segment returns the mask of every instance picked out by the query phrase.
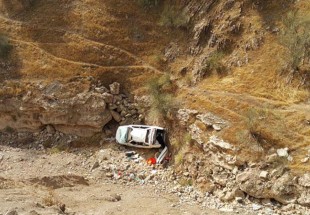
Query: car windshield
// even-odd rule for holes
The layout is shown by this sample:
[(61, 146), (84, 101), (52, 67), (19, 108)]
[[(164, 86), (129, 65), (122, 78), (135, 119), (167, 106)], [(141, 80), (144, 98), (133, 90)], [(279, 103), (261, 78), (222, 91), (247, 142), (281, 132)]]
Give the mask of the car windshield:
[(128, 139), (128, 130), (130, 130), (126, 127), (119, 127), (119, 129), (117, 131), (116, 137), (119, 143), (126, 143)]

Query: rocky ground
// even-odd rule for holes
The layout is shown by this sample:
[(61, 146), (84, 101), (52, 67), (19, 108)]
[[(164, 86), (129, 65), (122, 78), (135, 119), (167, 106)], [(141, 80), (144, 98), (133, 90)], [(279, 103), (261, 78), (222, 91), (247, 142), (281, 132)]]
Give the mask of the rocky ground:
[[(42, 132), (35, 137), (31, 134), (24, 133), (16, 134), (7, 134), (1, 133), (0, 158), (0, 200), (0, 214), (125, 214), (252, 214), (310, 214), (308, 209), (292, 204), (284, 206), (275, 201), (270, 201), (265, 204), (248, 196), (241, 200), (237, 198), (229, 203), (223, 202), (216, 196), (211, 193), (197, 190), (192, 184), (183, 182), (172, 164), (167, 166), (151, 166), (147, 164), (146, 160), (154, 155), (157, 151), (137, 150), (128, 155), (133, 149), (116, 145), (113, 139), (106, 139), (95, 147), (82, 148), (70, 146), (66, 148), (60, 148), (56, 145), (44, 146), (41, 140), (47, 134)], [(60, 135), (62, 139), (75, 139), (66, 135), (54, 134)]]

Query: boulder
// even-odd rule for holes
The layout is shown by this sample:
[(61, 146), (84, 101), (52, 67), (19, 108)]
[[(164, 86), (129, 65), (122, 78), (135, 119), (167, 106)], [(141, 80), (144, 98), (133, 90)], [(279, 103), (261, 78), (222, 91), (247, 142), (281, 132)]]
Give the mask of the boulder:
[(307, 163), (310, 159), (309, 157), (304, 157), (306, 158), (301, 159), (302, 164), (303, 163)]
[(222, 129), (219, 125), (213, 124), (212, 126), (214, 130), (219, 131)]
[(112, 117), (116, 122), (120, 122), (122, 120), (122, 116), (118, 113), (116, 111), (110, 110), (110, 112), (112, 116)]
[(121, 200), (121, 196), (118, 194), (112, 194), (106, 197), (105, 198), (106, 201), (115, 202), (117, 202)]
[(54, 126), (50, 125), (47, 125), (46, 128), (47, 133), (51, 134), (55, 134), (56, 130), (55, 130)]
[(289, 156), (288, 152), (288, 148), (280, 148), (282, 149), (277, 149), (277, 153), (279, 157), (288, 157)]
[(109, 104), (113, 103), (113, 95), (109, 93), (106, 92), (102, 94), (103, 96), (104, 101)]
[(297, 201), (299, 204), (307, 207), (310, 207), (310, 189), (305, 189), (301, 194)]
[(264, 206), (257, 204), (253, 203), (252, 206), (253, 211), (255, 211), (259, 210)]
[(240, 202), (240, 199), (244, 199), (245, 197), (245, 195), (243, 191), (242, 191), (238, 188), (234, 188), (234, 189), (226, 193), (224, 197), (221, 198), (221, 200), (226, 202), (231, 201), (235, 199), (239, 199)]
[[(200, 114), (195, 117), (198, 119), (206, 125), (208, 126), (212, 126), (218, 128), (219, 126), (220, 130), (226, 123), (227, 125), (227, 122), (219, 117), (211, 113), (203, 113), (205, 114)], [(223, 126), (220, 126), (221, 125)]]
[(288, 173), (284, 174), (279, 178), (266, 181), (262, 181), (260, 178), (260, 173), (256, 170), (252, 169), (238, 175), (236, 179), (238, 183), (241, 190), (253, 197), (258, 198), (265, 198), (274, 199), (284, 204), (288, 204), (296, 201), (299, 194), (297, 187), (293, 180), (292, 176)]
[(97, 87), (93, 90), (95, 90), (95, 92), (101, 93), (105, 93), (109, 91), (104, 87)]
[(117, 82), (115, 82), (109, 85), (110, 89), (110, 93), (114, 95), (116, 95), (120, 93), (120, 84)]
[(223, 149), (230, 150), (234, 150), (234, 147), (230, 144), (215, 136), (211, 136), (208, 143), (210, 143), (214, 145)]
[(309, 189), (310, 185), (310, 173), (307, 173), (305, 174), (298, 179), (298, 184), (304, 187), (308, 187)]
[(179, 109), (177, 113), (177, 118), (181, 121), (179, 122), (183, 125), (186, 125), (190, 119), (194, 118), (194, 116), (198, 114), (198, 111), (197, 110), (187, 109)]
[(278, 201), (284, 204), (293, 203), (295, 202), (298, 195), (299, 195), (296, 184), (294, 182), (293, 178), (289, 173), (285, 173), (284, 175), (274, 181), (271, 189), (273, 198)]
[(265, 179), (267, 179), (268, 175), (268, 172), (266, 171), (261, 171), (259, 177)]

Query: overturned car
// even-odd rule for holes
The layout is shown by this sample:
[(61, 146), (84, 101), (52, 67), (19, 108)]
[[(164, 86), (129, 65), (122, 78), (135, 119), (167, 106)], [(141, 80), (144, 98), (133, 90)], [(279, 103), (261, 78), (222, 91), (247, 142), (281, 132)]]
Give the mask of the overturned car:
[(127, 126), (122, 126), (118, 127), (116, 134), (116, 139), (117, 143), (124, 145), (136, 147), (141, 148), (158, 148), (165, 147), (165, 141), (166, 137), (165, 133), (166, 133), (164, 128), (159, 127), (155, 126), (137, 125), (125, 125)]
[(158, 164), (162, 163), (168, 152), (168, 148), (166, 144), (166, 131), (164, 128), (155, 126), (139, 125), (124, 125), (126, 126), (122, 126), (118, 127), (116, 134), (116, 140), (118, 144), (141, 148), (161, 148), (163, 149), (157, 157), (156, 155), (156, 163)]

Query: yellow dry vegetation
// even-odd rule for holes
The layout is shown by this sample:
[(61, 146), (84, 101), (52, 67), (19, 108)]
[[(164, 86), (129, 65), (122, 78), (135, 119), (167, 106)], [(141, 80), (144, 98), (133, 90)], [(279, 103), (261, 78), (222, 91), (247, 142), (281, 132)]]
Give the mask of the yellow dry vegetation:
[[(310, 171), (310, 164), (301, 160), (309, 155), (310, 143), (310, 128), (309, 124), (310, 114), (310, 102), (309, 104), (310, 93), (309, 89), (302, 87), (296, 82), (288, 83), (286, 75), (281, 72), (287, 61), (286, 56), (288, 50), (280, 44), (278, 35), (270, 33), (264, 36), (264, 41), (260, 48), (253, 50), (247, 52), (248, 63), (239, 67), (231, 68), (227, 75), (223, 77), (214, 74), (198, 83), (196, 86), (183, 86), (178, 93), (186, 107), (202, 111), (209, 111), (230, 121), (233, 124), (221, 134), (223, 138), (236, 146), (240, 149), (240, 157), (245, 161), (256, 161), (262, 158), (266, 153), (270, 153), (273, 149), (288, 147), (293, 160), (289, 165), (296, 173)], [(274, 16), (284, 16), (287, 8), (280, 10), (274, 10), (275, 7), (279, 9), (276, 4), (271, 4), (269, 8), (263, 14), (259, 14), (254, 10), (248, 11), (244, 19), (244, 25), (250, 25), (254, 28), (262, 28), (264, 21), (262, 17), (268, 17), (268, 13), (273, 13)], [(310, 3), (306, 1), (301, 1), (294, 6), (302, 13), (309, 14)], [(252, 33), (244, 31), (240, 40), (241, 45), (245, 41), (249, 41), (253, 37)], [(282, 19), (277, 19), (278, 24), (281, 25)], [(181, 65), (174, 64), (176, 68)], [(230, 57), (224, 57), (224, 61)]]

